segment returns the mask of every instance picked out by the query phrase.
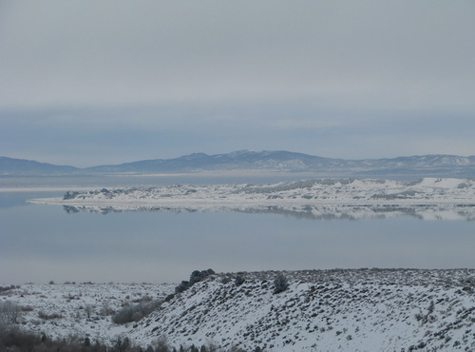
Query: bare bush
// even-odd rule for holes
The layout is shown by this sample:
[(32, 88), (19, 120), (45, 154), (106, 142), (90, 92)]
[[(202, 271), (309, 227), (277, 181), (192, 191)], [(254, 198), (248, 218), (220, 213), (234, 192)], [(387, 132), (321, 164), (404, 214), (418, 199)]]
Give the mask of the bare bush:
[(9, 286), (0, 286), (0, 295), (6, 294), (8, 291), (20, 288), (20, 286), (11, 285)]
[(152, 347), (155, 352), (168, 352), (172, 349), (171, 348), (168, 343), (167, 337), (165, 335), (161, 335), (158, 339), (156, 339), (151, 347)]
[(163, 302), (162, 300), (154, 300), (150, 301), (142, 302), (132, 306), (128, 306), (123, 308), (113, 315), (112, 320), (116, 324), (120, 325), (135, 321), (138, 321), (142, 319), (147, 316), (155, 310), (159, 308)]
[(234, 281), (236, 286), (238, 286), (242, 285), (245, 281), (246, 280), (244, 276), (238, 274), (235, 279), (235, 281)]
[(105, 300), (102, 302), (102, 306), (100, 310), (100, 315), (105, 316), (109, 316), (115, 314), (115, 310), (111, 307), (110, 302), (109, 300)]
[(9, 301), (5, 301), (0, 303), (0, 323), (7, 324), (15, 324), (19, 323), (19, 320), (22, 313), (22, 308), (18, 305)]
[(84, 338), (77, 336), (72, 336), (66, 339), (53, 340), (44, 335), (41, 336), (18, 329), (13, 329), (5, 333), (0, 333), (0, 351), (10, 351), (14, 352), (31, 351), (53, 351), (76, 352), (136, 352), (142, 351), (139, 347), (133, 345), (128, 338), (116, 340), (113, 346), (107, 346), (96, 340), (93, 344), (88, 337)]
[(274, 289), (273, 293), (276, 294), (283, 292), (287, 290), (289, 286), (288, 281), (285, 275), (281, 273), (279, 273), (274, 281)]
[(214, 270), (210, 269), (206, 269), (208, 270), (203, 270), (201, 271), (197, 270), (193, 271), (191, 275), (190, 276), (190, 280), (188, 281), (182, 281), (175, 289), (175, 293), (177, 294), (185, 291), (195, 284), (195, 283), (199, 282), (203, 280), (209, 276), (215, 274)]
[(43, 320), (47, 320), (60, 319), (64, 317), (62, 315), (58, 313), (54, 313), (48, 314), (42, 311), (41, 311), (39, 312), (38, 313), (38, 317)]

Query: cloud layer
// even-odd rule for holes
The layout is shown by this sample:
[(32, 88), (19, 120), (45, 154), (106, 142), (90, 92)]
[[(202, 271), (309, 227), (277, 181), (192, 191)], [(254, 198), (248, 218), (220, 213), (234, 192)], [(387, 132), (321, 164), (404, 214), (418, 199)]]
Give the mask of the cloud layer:
[[(20, 1), (0, 3), (0, 147), (4, 155), (73, 163), (72, 154), (80, 165), (117, 161), (176, 156), (193, 151), (224, 152), (236, 149), (288, 149), (326, 156), (356, 158), (431, 153), (475, 154), (474, 130), (475, 94), (475, 46), (473, 42), (475, 7), (474, 2), (410, 1), (385, 2), (373, 1), (245, 1), (233, 2), (211, 1), (59, 1)], [(97, 150), (92, 158), (90, 150)]]

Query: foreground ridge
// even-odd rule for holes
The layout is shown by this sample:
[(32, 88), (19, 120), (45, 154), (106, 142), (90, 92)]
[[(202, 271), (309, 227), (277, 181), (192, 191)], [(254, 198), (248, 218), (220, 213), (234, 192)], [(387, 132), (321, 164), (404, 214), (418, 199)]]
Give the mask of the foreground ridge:
[[(120, 339), (128, 338), (135, 345), (144, 348), (166, 340), (170, 349), (183, 347), (190, 350), (192, 346), (215, 346), (217, 351), (375, 351), (473, 351), (475, 347), (475, 269), (375, 269), (350, 269), (216, 273), (211, 269), (193, 272), (189, 280), (177, 286), (166, 284), (114, 284), (72, 283), (40, 285), (30, 284), (0, 288), (0, 318), (6, 318), (26, 331), (58, 339), (74, 337), (83, 341), (87, 337), (91, 342), (98, 341), (111, 346)], [(136, 314), (152, 304), (155, 310), (138, 317), (134, 315), (125, 324), (117, 319), (126, 310)]]
[(288, 278), (289, 288), (275, 295), (275, 282), (278, 272), (262, 272), (213, 275), (177, 295), (129, 332), (135, 341), (150, 342), (160, 336), (166, 336), (171, 343), (178, 345), (213, 343), (225, 350), (237, 345), (247, 351), (258, 349), (275, 351), (382, 351), (440, 350), (445, 351), (473, 349), (475, 345), (475, 332), (471, 329), (475, 321), (475, 269), (444, 270), (388, 269), (330, 270), (287, 271), (283, 274)]

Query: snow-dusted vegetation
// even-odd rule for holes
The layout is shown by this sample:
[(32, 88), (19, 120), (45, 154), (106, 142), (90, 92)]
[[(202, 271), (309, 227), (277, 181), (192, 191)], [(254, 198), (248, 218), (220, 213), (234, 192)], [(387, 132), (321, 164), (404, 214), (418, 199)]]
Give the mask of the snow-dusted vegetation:
[[(0, 313), (3, 318), (3, 323), (13, 323), (30, 332), (40, 335), (44, 334), (51, 338), (63, 338), (71, 336), (75, 336), (83, 338), (88, 337), (92, 340), (110, 344), (116, 336), (124, 332), (126, 328), (122, 325), (114, 323), (114, 316), (125, 308), (156, 300), (163, 300), (173, 289), (174, 285), (166, 284), (122, 284), (110, 283), (106, 284), (69, 282), (60, 284), (52, 282), (48, 284), (35, 284), (31, 283), (10, 287), (0, 292)], [(16, 312), (15, 319), (11, 319), (12, 306)]]
[(106, 188), (84, 192), (68, 191), (63, 198), (36, 199), (31, 202), (62, 205), (67, 212), (85, 211), (106, 213), (116, 211), (220, 211), (267, 212), (316, 219), (353, 219), (390, 217), (404, 214), (426, 219), (475, 219), (475, 180), (425, 178), (411, 183), (389, 180), (327, 179), (319, 179), (279, 183), (271, 185), (208, 185), (204, 186), (180, 185), (161, 187)]
[[(144, 347), (164, 340), (169, 347), (215, 346), (216, 350), (227, 351), (238, 348), (245, 351), (414, 351), (469, 351), (475, 349), (475, 269), (438, 270), (406, 269), (339, 269), (277, 272), (272, 271), (211, 274), (193, 273), (184, 290), (167, 285), (70, 284), (24, 285), (3, 291), (0, 300), (3, 306), (7, 302), (19, 308), (15, 323), (25, 330), (56, 337), (81, 336), (111, 344), (119, 337), (129, 339), (134, 344)], [(128, 305), (133, 306), (152, 299), (163, 300), (152, 313), (135, 321), (121, 325), (114, 323), (112, 317)]]

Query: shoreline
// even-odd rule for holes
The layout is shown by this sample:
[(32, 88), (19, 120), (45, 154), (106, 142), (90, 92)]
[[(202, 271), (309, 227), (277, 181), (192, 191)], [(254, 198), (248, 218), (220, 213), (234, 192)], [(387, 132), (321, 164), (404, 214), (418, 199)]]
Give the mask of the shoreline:
[(95, 187), (90, 187), (84, 186), (76, 187), (72, 186), (70, 187), (6, 187), (4, 188), (0, 187), (0, 193), (15, 192), (49, 192), (60, 191), (64, 192), (72, 190), (72, 189), (80, 191), (87, 191)]

